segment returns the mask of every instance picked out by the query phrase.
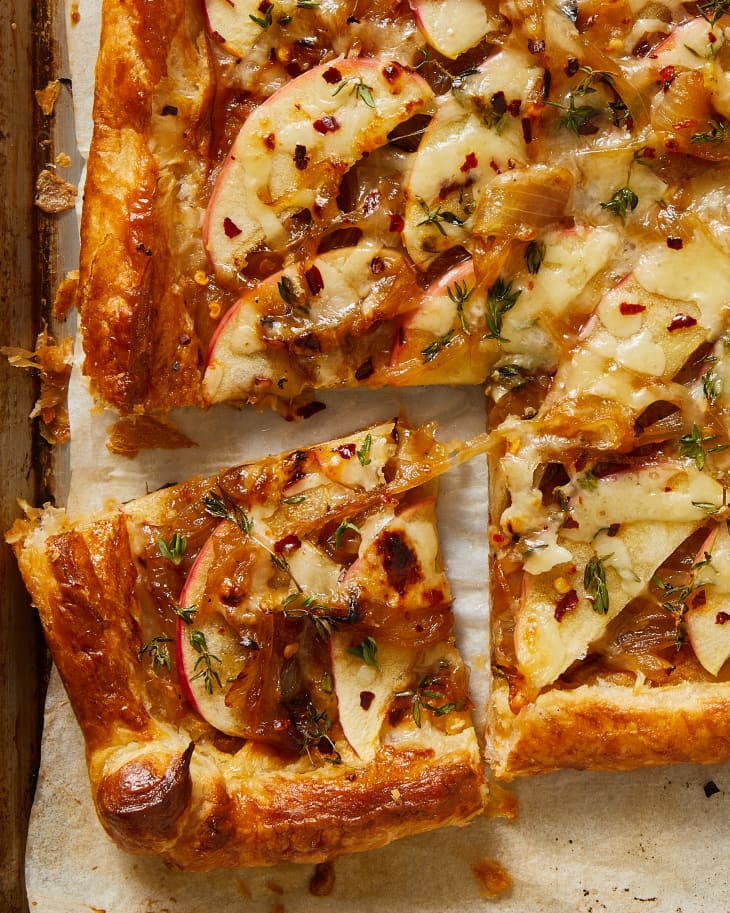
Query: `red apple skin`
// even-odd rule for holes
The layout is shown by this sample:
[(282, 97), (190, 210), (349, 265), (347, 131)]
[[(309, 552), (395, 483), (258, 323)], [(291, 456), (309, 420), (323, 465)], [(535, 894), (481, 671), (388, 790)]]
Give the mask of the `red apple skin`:
[[(255, 199), (259, 207), (271, 177), (285, 162), (290, 165), (290, 150), (274, 147), (261, 170), (261, 186), (248, 182), (241, 163), (262, 125), (276, 124), (278, 117), (290, 120), (292, 110), (300, 110), (299, 97), (315, 97), (326, 88), (328, 104), (336, 94), (340, 105), (351, 104), (353, 100), (346, 82), (374, 83), (380, 92), (384, 85), (390, 107), (380, 112), (361, 101), (369, 121), (349, 131), (353, 134), (351, 140), (344, 129), (324, 135), (312, 130), (312, 145), (306, 147), (311, 158), (307, 165), (308, 178), (298, 177), (296, 186), (290, 188), (276, 201), (267, 204), (273, 216), (288, 211), (288, 197), (296, 188), (298, 208), (314, 205), (317, 190), (325, 179), (332, 181), (335, 173), (330, 163), (336, 158), (339, 167), (353, 165), (362, 155), (386, 143), (388, 131), (409, 117), (434, 95), (420, 74), (397, 67), (397, 79), (389, 84), (381, 72), (387, 64), (375, 58), (339, 58), (314, 68), (285, 84), (260, 106), (244, 124), (220, 171), (203, 222), (203, 244), (215, 273), (234, 273), (254, 246), (269, 236), (249, 203)], [(225, 218), (231, 219), (237, 226), (239, 215), (242, 235), (223, 238)], [(327, 71), (337, 71), (345, 91), (334, 93)], [(311, 202), (301, 199), (305, 190), (311, 193)], [(287, 100), (291, 101), (291, 112), (287, 107)]]
[(433, 300), (440, 297), (446, 293), (448, 286), (457, 282), (473, 284), (474, 280), (474, 270), (472, 261), (469, 260), (456, 266), (430, 287), (421, 300), (418, 307), (404, 315), (403, 321), (396, 332), (391, 351), (390, 366), (396, 366), (403, 361), (403, 352), (407, 348), (409, 328), (416, 316), (431, 304)]
[[(176, 656), (179, 679), (186, 698), (194, 711), (205, 718), (190, 681), (193, 670), (188, 668), (187, 655), (185, 645), (189, 636), (190, 627), (178, 613), (176, 620)], [(190, 597), (194, 590), (207, 576), (208, 566), (213, 554), (213, 537), (225, 521), (217, 525), (200, 550), (191, 567), (179, 598), (179, 608), (190, 606)]]

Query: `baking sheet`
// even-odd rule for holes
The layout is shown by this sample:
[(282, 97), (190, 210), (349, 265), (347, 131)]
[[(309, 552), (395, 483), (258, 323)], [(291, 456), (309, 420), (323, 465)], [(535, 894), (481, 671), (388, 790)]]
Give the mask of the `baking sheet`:
[[(41, 770), (28, 840), (27, 877), (30, 907), (38, 913), (207, 913), (215, 909), (305, 913), (310, 910), (392, 913), (469, 913), (489, 906), (503, 913), (563, 913), (567, 911), (625, 913), (715, 913), (730, 909), (730, 881), (724, 874), (730, 766), (706, 768), (683, 766), (621, 774), (563, 772), (520, 782), (515, 788), (520, 802), (519, 821), (477, 819), (465, 828), (451, 828), (405, 840), (377, 851), (336, 860), (334, 891), (325, 898), (309, 894), (312, 865), (204, 874), (180, 874), (155, 859), (128, 856), (112, 845), (95, 818), (86, 777), (82, 740), (60, 683), (54, 677), (48, 698)], [(445, 438), (478, 434), (484, 426), (484, 403), (480, 390), (357, 391), (327, 395), (328, 408), (308, 421), (292, 425), (271, 414), (221, 407), (204, 414), (182, 411), (174, 417), (199, 446), (186, 451), (148, 452), (132, 461), (110, 455), (102, 443), (114, 416), (94, 411), (78, 372), (73, 378), (70, 510), (98, 509), (109, 497), (124, 500), (186, 476), (345, 433), (405, 409), (413, 421), (436, 417)], [(439, 512), (445, 555), (455, 597), (459, 642), (471, 664), (474, 698), (482, 721), (486, 684), (486, 471), (482, 460), (475, 460), (443, 478)], [(67, 23), (74, 7), (80, 20), (69, 32), (79, 144), (84, 153), (90, 136), (90, 68), (98, 27), (98, 0), (67, 0)], [(514, 879), (512, 891), (487, 902), (474, 869), (485, 859), (499, 860)]]

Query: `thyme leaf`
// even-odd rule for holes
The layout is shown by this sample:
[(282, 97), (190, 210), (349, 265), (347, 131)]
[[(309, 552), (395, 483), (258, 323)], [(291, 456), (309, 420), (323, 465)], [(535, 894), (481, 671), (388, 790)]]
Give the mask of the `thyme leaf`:
[(346, 531), (349, 530), (359, 534), (360, 532), (359, 528), (354, 524), (350, 522), (347, 518), (344, 518), (335, 531), (335, 545), (338, 550), (341, 547), (343, 538)]
[(264, 16), (257, 16), (253, 14), (249, 14), (249, 18), (263, 30), (269, 29), (273, 22), (273, 15), (274, 3), (272, 2), (267, 5), (265, 9), (260, 9)]
[(372, 441), (372, 437), (369, 432), (364, 439), (362, 447), (355, 452), (362, 467), (369, 465), (371, 461), (370, 452), (371, 454)]
[(524, 255), (527, 269), (529, 274), (536, 275), (539, 271), (545, 256), (546, 250), (545, 242), (534, 240), (529, 242)]
[(452, 329), (442, 337), (426, 346), (421, 352), (424, 364), (431, 362), (439, 353), (449, 345), (455, 335), (456, 331)]
[(177, 566), (181, 563), (185, 554), (187, 547), (187, 537), (177, 532), (174, 532), (169, 542), (166, 542), (163, 537), (159, 537), (157, 541), (158, 547), (163, 557), (171, 561)]
[(347, 652), (360, 658), (365, 664), (378, 670), (380, 669), (377, 659), (378, 645), (373, 637), (367, 636), (359, 645), (349, 647)]

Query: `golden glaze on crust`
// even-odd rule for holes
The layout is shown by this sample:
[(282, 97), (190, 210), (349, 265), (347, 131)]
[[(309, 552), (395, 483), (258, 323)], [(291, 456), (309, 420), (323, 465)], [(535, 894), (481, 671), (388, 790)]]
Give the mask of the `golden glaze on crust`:
[[(167, 57), (176, 41), (190, 44), (186, 34), (190, 12), (180, 0), (161, 0), (155, 4), (104, 0), (101, 50), (97, 65), (93, 139), (88, 167), (81, 232), (80, 307), (86, 363), (84, 369), (104, 399), (124, 413), (169, 408), (170, 403), (194, 404), (198, 399), (200, 353), (191, 316), (184, 304), (184, 284), (176, 274), (171, 256), (171, 230), (165, 206), (165, 188), (159, 160), (150, 149), (154, 96), (167, 71)], [(198, 137), (199, 126), (178, 151), (184, 156)], [(184, 108), (178, 114), (183, 119), (187, 113)]]
[(517, 776), (539, 774), (563, 768), (621, 770), (683, 762), (710, 764), (727, 760), (730, 755), (730, 683), (687, 683), (675, 686), (632, 688), (605, 684), (584, 686), (568, 691), (552, 690), (544, 693), (514, 716), (507, 703), (507, 686), (500, 682), (495, 685), (490, 709), (488, 760), (496, 777), (510, 780)]
[[(152, 632), (174, 633), (174, 610), (188, 570), (220, 524), (201, 507), (201, 497), (217, 488), (244, 499), (246, 510), (256, 511), (255, 502), (296, 514), (284, 530), (273, 521), (275, 542), (289, 528), (304, 538), (316, 521), (307, 514), (306, 498), (282, 505), (281, 496), (325, 463), (334, 474), (353, 471), (346, 464), (368, 437), (372, 466), (357, 468), (357, 483), (330, 483), (332, 510), (357, 520), (366, 494), (365, 519), (373, 515), (377, 499), (392, 511), (404, 489), (415, 508), (424, 503), (417, 486), (449, 466), (449, 449), (398, 421), (335, 442), (175, 486), (77, 523), (50, 507), (36, 520), (18, 521), (8, 537), (18, 556), (20, 569), (41, 616), (50, 647), (85, 738), (92, 793), (100, 820), (113, 839), (128, 852), (157, 854), (180, 868), (191, 869), (322, 861), (342, 854), (380, 846), (397, 838), (447, 824), (464, 823), (483, 809), (484, 787), (482, 761), (466, 702), (438, 717), (424, 709), (418, 726), (408, 704), (390, 693), (371, 758), (357, 756), (341, 729), (332, 730), (342, 762), (330, 763), (333, 753), (316, 738), (305, 751), (296, 741), (274, 745), (223, 734), (194, 709), (179, 652), (171, 669), (154, 669), (142, 646)], [(448, 624), (447, 634), (411, 654), (419, 658), (409, 681), (416, 688), (425, 668), (460, 665)], [(189, 546), (180, 570), (158, 552), (159, 537), (169, 542), (172, 530), (186, 530)], [(307, 628), (301, 627), (297, 646), (318, 655)], [(382, 654), (387, 650), (387, 631), (377, 631)], [(380, 467), (390, 460), (387, 483)], [(406, 499), (403, 516), (414, 510)], [(195, 604), (202, 619), (203, 602)]]

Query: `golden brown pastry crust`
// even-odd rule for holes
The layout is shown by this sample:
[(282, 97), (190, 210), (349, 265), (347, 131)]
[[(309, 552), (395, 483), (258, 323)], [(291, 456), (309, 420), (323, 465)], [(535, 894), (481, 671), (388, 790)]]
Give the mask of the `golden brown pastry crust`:
[[(189, 12), (179, 0), (161, 0), (155, 4), (106, 0), (103, 6), (101, 48), (97, 64), (93, 140), (88, 165), (81, 230), (80, 309), (86, 362), (84, 369), (103, 399), (124, 413), (169, 408), (172, 403), (183, 405), (197, 403), (200, 355), (193, 322), (183, 300), (183, 282), (175, 273), (170, 247), (170, 225), (165, 217), (159, 165), (150, 148), (154, 93), (167, 73), (167, 57), (175, 40), (184, 40)], [(181, 146), (180, 155), (192, 154), (198, 129)]]
[(621, 770), (683, 762), (710, 764), (727, 760), (730, 755), (730, 683), (691, 683), (653, 688), (646, 686), (636, 689), (615, 685), (585, 685), (570, 691), (548, 690), (514, 716), (508, 706), (508, 686), (503, 682), (496, 682), (490, 708), (490, 745), (488, 758), (495, 776), (509, 780), (517, 776), (543, 773), (563, 768)]
[[(51, 650), (84, 735), (93, 797), (101, 823), (120, 846), (133, 853), (156, 853), (180, 868), (198, 869), (322, 861), (346, 853), (380, 846), (399, 837), (451, 823), (464, 823), (482, 810), (484, 789), (482, 764), (476, 737), (465, 710), (454, 714), (461, 721), (452, 732), (426, 723), (418, 730), (408, 720), (405, 734), (401, 719), (384, 727), (397, 738), (381, 740), (370, 763), (352, 756), (342, 764), (313, 763), (307, 755), (280, 754), (265, 745), (217, 734), (187, 703), (178, 676), (156, 676), (149, 663), (141, 662), (145, 607), (152, 597), (138, 570), (146, 560), (134, 545), (146, 524), (169, 530), (191, 509), (201, 519), (200, 498), (224, 478), (229, 491), (236, 480), (239, 492), (251, 486), (262, 498), (267, 485), (275, 484), (280, 461), (270, 459), (261, 464), (229, 470), (225, 474), (169, 488), (81, 522), (70, 521), (63, 512), (49, 507), (39, 520), (18, 521), (9, 535), (30, 593), (40, 613)], [(405, 489), (445, 467), (446, 452), (439, 444), (419, 465), (412, 463), (395, 485)], [(365, 495), (370, 504), (384, 497), (383, 485)], [(323, 522), (321, 511), (300, 529)]]

